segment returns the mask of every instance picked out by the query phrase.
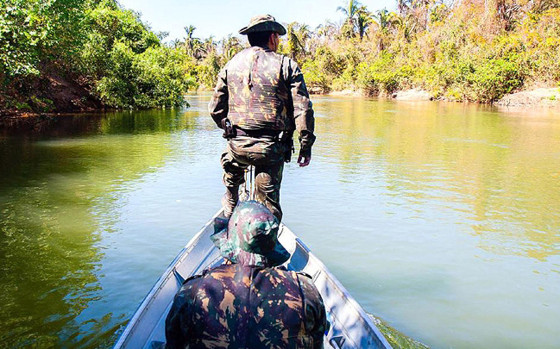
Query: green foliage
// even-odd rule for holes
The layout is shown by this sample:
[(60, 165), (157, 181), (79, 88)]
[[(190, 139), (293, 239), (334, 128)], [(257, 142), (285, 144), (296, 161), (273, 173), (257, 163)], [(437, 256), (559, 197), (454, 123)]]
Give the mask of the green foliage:
[(190, 87), (184, 71), (183, 61), (184, 57), (179, 50), (162, 46), (149, 48), (141, 54), (135, 54), (132, 48), (121, 42), (117, 42), (109, 55), (107, 74), (96, 84), (96, 93), (105, 104), (121, 108), (145, 108), (178, 106), (184, 104), (183, 92)]
[[(500, 1), (486, 4), (470, 1), (449, 5), (442, 1), (398, 1), (396, 13), (384, 9), (372, 13), (357, 1), (346, 1), (338, 9), (345, 17), (343, 24), (326, 23), (313, 31), (305, 24), (291, 22), (279, 48), (279, 52), (290, 56), (300, 64), (311, 92), (325, 93), (333, 90), (360, 89), (371, 95), (388, 95), (400, 89), (421, 88), (430, 92), (434, 97), (460, 101), (492, 102), (506, 94), (530, 85), (554, 85), (560, 82), (560, 5), (559, 1), (531, 2)], [(166, 46), (140, 19), (138, 14), (121, 8), (116, 0), (0, 0), (0, 104), (14, 108), (42, 111), (58, 110), (58, 100), (49, 95), (49, 80), (63, 81), (84, 92), (79, 101), (94, 99), (109, 107), (126, 108), (147, 108), (183, 105), (183, 93), (190, 89), (213, 87), (219, 70), (245, 45), (239, 38), (230, 36), (218, 42), (211, 37), (207, 39), (195, 38), (195, 26), (185, 24), (186, 38)]]
[[(36, 110), (42, 112), (50, 112), (54, 110), (54, 105), (53, 101), (47, 98), (42, 98), (35, 96), (31, 96), (30, 100), (32, 105), (33, 105), (32, 110)], [(22, 108), (17, 108), (20, 109)]]
[(38, 74), (38, 70), (35, 69), (36, 53), (34, 48), (37, 44), (42, 34), (34, 30), (25, 31), (25, 23), (28, 22), (26, 9), (20, 7), (14, 2), (2, 1), (0, 9), (0, 67), (3, 73), (9, 76), (33, 74)]
[(317, 49), (313, 58), (304, 61), (302, 68), (305, 75), (306, 83), (312, 90), (316, 90), (318, 92), (326, 92), (330, 91), (334, 79), (343, 73), (347, 64), (346, 60), (343, 55), (335, 53), (332, 49), (327, 46), (322, 46)]
[(358, 66), (358, 78), (357, 76), (358, 85), (365, 90), (368, 95), (375, 95), (381, 93), (386, 94), (390, 94), (399, 89), (401, 85), (405, 85), (412, 74), (412, 69), (409, 65), (395, 66), (394, 63), (394, 57), (390, 54), (384, 51), (380, 56), (375, 59), (372, 63), (364, 62)]
[[(311, 35), (307, 45), (314, 49), (301, 53), (306, 81), (313, 90), (321, 92), (351, 88), (361, 89), (368, 95), (389, 95), (396, 90), (412, 88), (421, 88), (430, 92), (434, 97), (460, 101), (492, 102), (527, 85), (556, 85), (560, 80), (560, 5), (551, 3), (544, 7), (537, 3), (527, 2), (520, 5), (513, 3), (496, 4), (498, 10), (487, 12), (482, 3), (466, 2), (449, 7), (443, 2), (398, 2), (398, 14), (384, 10), (378, 11), (370, 18), (372, 25), (362, 42), (353, 38), (352, 24), (355, 17), (347, 15), (347, 21), (338, 29), (338, 35), (332, 35), (332, 28), (324, 25)], [(339, 10), (347, 14), (353, 3), (347, 2)], [(331, 32), (327, 37), (323, 32)]]
[(208, 57), (200, 64), (196, 66), (195, 71), (197, 84), (201, 85), (207, 89), (212, 89), (216, 83), (216, 76), (218, 75), (220, 68), (219, 59), (220, 58), (213, 54)]
[(134, 12), (121, 9), (116, 0), (0, 0), (2, 4), (0, 11), (0, 82), (10, 97), (4, 100), (15, 100), (11, 107), (44, 111), (56, 110), (56, 106), (48, 97), (49, 76), (55, 74), (72, 85), (88, 90), (106, 106), (121, 108), (147, 108), (163, 106), (176, 106), (184, 104), (183, 94), (192, 84), (186, 71), (185, 56), (180, 49), (174, 49), (161, 45), (158, 36), (149, 29)]
[(473, 69), (465, 74), (465, 78), (469, 88), (465, 94), (469, 100), (487, 102), (491, 102), (496, 100), (522, 86), (524, 77), (518, 64), (514, 61), (498, 58), (500, 59), (491, 59), (480, 62), (472, 68)]
[(143, 24), (134, 12), (121, 10), (113, 1), (105, 0), (87, 13), (88, 27), (90, 31), (83, 46), (81, 64), (82, 72), (93, 78), (93, 90), (103, 103), (109, 106), (120, 108), (146, 108), (172, 106), (179, 106), (184, 104), (183, 94), (189, 86), (184, 69), (184, 62), (186, 58), (180, 49), (173, 49), (160, 45), (158, 37)]
[(75, 19), (79, 22), (82, 15), (82, 1), (76, 0), (0, 0), (0, 71), (9, 78), (40, 74), (38, 67), (40, 59), (55, 59), (60, 49), (65, 55), (72, 56), (76, 53), (75, 46), (79, 39), (79, 35), (70, 35), (69, 32), (76, 32), (77, 26)]

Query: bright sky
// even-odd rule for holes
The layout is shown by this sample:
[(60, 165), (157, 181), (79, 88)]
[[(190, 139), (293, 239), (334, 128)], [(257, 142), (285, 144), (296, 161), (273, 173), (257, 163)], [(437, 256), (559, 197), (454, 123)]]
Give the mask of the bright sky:
[[(193, 25), (197, 28), (194, 33), (195, 37), (206, 38), (212, 35), (219, 40), (230, 34), (237, 34), (238, 30), (247, 25), (251, 17), (261, 14), (272, 14), (280, 23), (288, 23), (293, 21), (308, 24), (311, 30), (328, 20), (338, 23), (343, 19), (342, 13), (336, 11), (337, 7), (346, 5), (346, 0), (240, 0), (234, 1), (228, 0), (118, 0), (123, 7), (140, 12), (142, 20), (148, 23), (155, 32), (169, 32), (169, 37), (165, 40), (184, 39), (185, 35), (184, 26)], [(379, 10), (385, 7), (392, 11), (395, 7), (396, 0), (362, 0), (361, 3), (371, 11)]]

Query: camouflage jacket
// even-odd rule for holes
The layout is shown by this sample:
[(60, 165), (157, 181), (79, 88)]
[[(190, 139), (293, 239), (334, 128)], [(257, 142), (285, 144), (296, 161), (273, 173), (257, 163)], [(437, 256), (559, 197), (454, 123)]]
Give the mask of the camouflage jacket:
[(314, 133), (314, 115), (311, 103), (301, 70), (293, 60), (285, 56), (278, 54), (267, 48), (254, 46), (243, 50), (233, 57), (219, 73), (216, 87), (209, 106), (209, 111), (216, 124), (221, 128), (221, 121), (227, 117), (233, 125), (248, 131), (259, 130), (297, 130), (300, 135), (301, 146), (304, 151), (310, 149), (315, 139)]
[(323, 334), (327, 329), (326, 314), (321, 296), (309, 277), (280, 267), (267, 268), (234, 264), (227, 264), (211, 269), (200, 276), (188, 279), (177, 294), (166, 320), (166, 348), (224, 348), (269, 349), (292, 348), (323, 348)]

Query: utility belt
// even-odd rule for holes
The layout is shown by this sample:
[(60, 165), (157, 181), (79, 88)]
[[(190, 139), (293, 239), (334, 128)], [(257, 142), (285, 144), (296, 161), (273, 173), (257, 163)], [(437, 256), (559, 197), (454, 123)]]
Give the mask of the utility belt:
[(234, 138), (238, 136), (244, 136), (254, 138), (269, 137), (274, 139), (278, 141), (284, 145), (284, 162), (290, 162), (292, 154), (295, 150), (293, 140), (293, 130), (289, 131), (269, 130), (265, 129), (261, 130), (245, 130), (231, 124), (231, 122), (227, 118), (222, 120), (222, 127), (224, 130), (223, 137), (229, 140)]
[(274, 138), (280, 139), (279, 136), (281, 132), (282, 131), (274, 130), (245, 130), (240, 128), (236, 126), (233, 126), (235, 136), (245, 136), (253, 138), (269, 137)]
[(221, 121), (223, 131), (224, 129), (223, 137), (227, 139), (231, 139), (240, 136), (244, 136), (253, 138), (257, 138), (266, 137), (275, 138), (281, 141), (280, 135), (283, 131), (266, 129), (258, 130), (245, 130), (236, 126), (231, 124), (230, 120), (226, 118)]

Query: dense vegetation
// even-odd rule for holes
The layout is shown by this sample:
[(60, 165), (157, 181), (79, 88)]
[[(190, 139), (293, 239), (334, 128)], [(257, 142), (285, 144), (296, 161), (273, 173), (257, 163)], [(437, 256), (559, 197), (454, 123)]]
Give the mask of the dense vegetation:
[[(304, 70), (310, 90), (320, 93), (348, 89), (371, 95), (389, 95), (396, 91), (411, 88), (424, 89), (437, 98), (466, 101), (492, 102), (515, 90), (558, 85), (560, 74), (560, 0), (397, 0), (395, 13), (384, 9), (373, 13), (357, 1), (349, 0), (338, 9), (346, 18), (341, 24), (327, 23), (312, 30), (305, 24), (293, 22), (287, 25), (288, 34), (283, 39), (280, 51), (294, 58)], [(233, 35), (216, 42), (213, 37), (201, 39), (195, 37), (195, 26), (186, 26), (184, 39), (162, 44), (165, 33), (155, 34), (142, 22), (136, 13), (121, 9), (116, 0), (0, 0), (0, 109), (12, 109), (41, 111), (98, 108), (103, 106), (122, 108), (148, 108), (180, 105), (184, 103), (183, 93), (189, 89), (212, 88), (218, 70), (246, 44)]]
[(105, 106), (125, 108), (133, 107), (144, 108), (180, 105), (184, 103), (183, 93), (189, 86), (186, 57), (180, 49), (161, 45), (161, 39), (140, 21), (137, 14), (121, 9), (115, 0), (0, 0), (0, 85), (0, 101), (5, 109), (33, 110), (38, 111), (90, 109)]
[(486, 102), (491, 102), (514, 90), (539, 86), (555, 86), (560, 80), (560, 2), (552, 0), (532, 1), (478, 0), (447, 2), (428, 0), (398, 0), (396, 13), (383, 10), (371, 13), (356, 1), (350, 1), (340, 8), (347, 18), (341, 27), (329, 23), (312, 32), (304, 25), (293, 23), (289, 25), (288, 50), (301, 63), (309, 86), (322, 91), (348, 89), (360, 89), (370, 95), (389, 94), (395, 91), (416, 87), (427, 90), (437, 98)]

